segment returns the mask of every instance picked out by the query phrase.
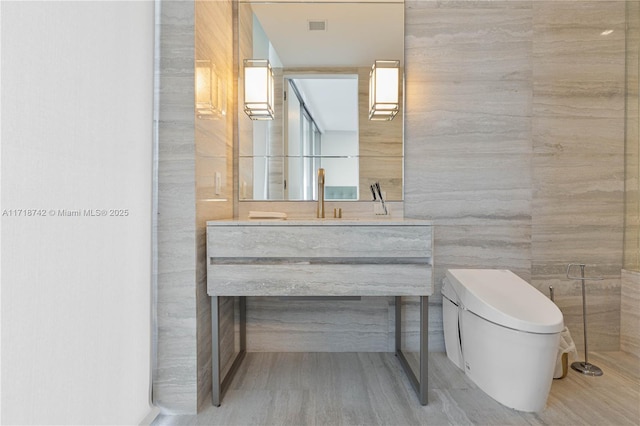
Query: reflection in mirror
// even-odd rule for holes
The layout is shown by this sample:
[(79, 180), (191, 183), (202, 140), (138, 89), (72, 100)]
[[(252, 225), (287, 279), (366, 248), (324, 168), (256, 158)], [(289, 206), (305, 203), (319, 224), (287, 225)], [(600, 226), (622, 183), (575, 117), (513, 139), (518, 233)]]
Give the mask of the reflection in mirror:
[[(284, 154), (287, 159), (283, 176), (284, 199), (293, 200), (306, 200), (317, 199), (317, 186), (314, 181), (318, 168), (325, 168), (325, 200), (346, 199), (357, 200), (358, 180), (358, 118), (357, 114), (358, 96), (357, 75), (342, 74), (328, 75), (284, 75), (284, 101), (283, 116), (285, 131), (283, 136)], [(269, 199), (268, 194), (256, 193), (254, 186), (254, 199)], [(254, 183), (261, 180), (254, 174)]]
[[(317, 168), (326, 169), (325, 199), (330, 200), (371, 200), (369, 184), (379, 181), (387, 200), (402, 200), (403, 153), (402, 138), (402, 78), (399, 83), (400, 111), (393, 121), (369, 121), (369, 74), (375, 59), (403, 59), (404, 9), (403, 3), (279, 3), (240, 2), (238, 10), (238, 44), (240, 63), (246, 58), (268, 59), (272, 65), (275, 79), (274, 119), (270, 121), (252, 121), (243, 113), (238, 115), (239, 147), (239, 200), (312, 200), (317, 198)], [(239, 69), (239, 99), (243, 99), (243, 71)]]

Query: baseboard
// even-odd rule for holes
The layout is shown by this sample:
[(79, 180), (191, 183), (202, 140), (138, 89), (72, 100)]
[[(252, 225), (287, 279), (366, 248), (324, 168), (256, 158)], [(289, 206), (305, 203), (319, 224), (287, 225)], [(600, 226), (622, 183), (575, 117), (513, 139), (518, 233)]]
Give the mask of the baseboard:
[(150, 426), (155, 419), (159, 416), (161, 411), (159, 407), (154, 406), (153, 405), (148, 413), (139, 424), (139, 426)]

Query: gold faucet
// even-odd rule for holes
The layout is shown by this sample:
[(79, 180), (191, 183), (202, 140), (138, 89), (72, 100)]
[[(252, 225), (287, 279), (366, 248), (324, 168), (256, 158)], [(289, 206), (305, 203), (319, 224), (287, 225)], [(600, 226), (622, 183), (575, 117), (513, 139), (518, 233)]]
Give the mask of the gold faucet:
[(325, 178), (325, 170), (322, 168), (318, 168), (318, 195), (317, 214), (317, 218), (325, 218), (324, 194)]

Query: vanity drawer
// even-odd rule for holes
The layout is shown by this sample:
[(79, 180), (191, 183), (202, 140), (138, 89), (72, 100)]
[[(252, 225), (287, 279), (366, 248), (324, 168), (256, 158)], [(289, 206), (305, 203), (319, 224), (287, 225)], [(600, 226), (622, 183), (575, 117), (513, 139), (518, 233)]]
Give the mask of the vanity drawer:
[(432, 251), (431, 227), (422, 226), (273, 226), (209, 226), (207, 236), (208, 258), (215, 258), (312, 258), (430, 258)]
[(426, 264), (336, 264), (285, 263), (281, 264), (208, 264), (208, 295), (241, 296), (405, 296), (428, 295), (432, 293), (432, 268)]

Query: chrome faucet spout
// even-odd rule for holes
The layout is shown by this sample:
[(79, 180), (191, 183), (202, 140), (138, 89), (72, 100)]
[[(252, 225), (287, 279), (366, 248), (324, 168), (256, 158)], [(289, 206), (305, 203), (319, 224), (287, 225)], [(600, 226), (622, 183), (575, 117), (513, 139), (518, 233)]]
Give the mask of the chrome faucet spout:
[(324, 194), (325, 180), (325, 170), (322, 168), (318, 168), (318, 195), (317, 214), (317, 218), (325, 218)]

